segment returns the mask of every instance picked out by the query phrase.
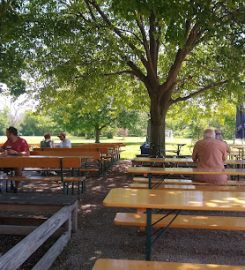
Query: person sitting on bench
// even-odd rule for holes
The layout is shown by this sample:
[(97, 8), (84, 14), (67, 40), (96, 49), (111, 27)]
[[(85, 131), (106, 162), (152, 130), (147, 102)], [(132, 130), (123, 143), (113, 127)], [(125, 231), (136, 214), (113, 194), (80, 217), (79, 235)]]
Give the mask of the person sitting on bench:
[[(6, 155), (21, 156), (29, 156), (30, 154), (29, 147), (25, 139), (22, 138), (18, 136), (18, 130), (14, 127), (10, 126), (10, 127), (6, 129), (6, 132), (7, 140), (2, 146), (0, 150), (2, 152), (4, 151)], [(11, 170), (15, 172), (15, 176), (21, 176), (22, 174), (22, 169), (20, 168), (14, 168)], [(15, 187), (11, 187), (15, 190), (13, 191), (17, 191), (18, 186), (19, 182), (15, 182)]]
[(53, 148), (53, 141), (51, 139), (51, 135), (49, 133), (45, 133), (44, 136), (44, 141), (43, 139), (40, 143), (40, 148)]
[[(215, 131), (211, 129), (206, 129), (204, 132), (204, 139), (200, 140), (195, 144), (192, 155), (193, 162), (197, 162), (197, 168), (206, 170), (210, 169), (215, 170), (224, 170), (224, 162), (227, 157), (227, 145), (223, 141), (215, 139)], [(227, 181), (227, 175), (196, 175), (195, 181), (205, 182), (209, 182), (215, 184), (225, 184)]]
[(66, 134), (63, 132), (59, 132), (61, 133), (57, 136), (59, 137), (61, 141), (59, 145), (60, 148), (71, 148), (71, 142), (70, 140), (66, 138)]

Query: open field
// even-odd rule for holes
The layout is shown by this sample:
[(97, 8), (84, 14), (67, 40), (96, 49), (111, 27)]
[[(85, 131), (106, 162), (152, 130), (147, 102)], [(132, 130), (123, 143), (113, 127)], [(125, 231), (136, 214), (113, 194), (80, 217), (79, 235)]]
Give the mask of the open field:
[[(105, 143), (108, 142), (121, 142), (126, 144), (126, 146), (121, 154), (121, 159), (131, 159), (135, 157), (135, 155), (140, 154), (140, 145), (145, 141), (145, 137), (114, 137), (113, 139), (109, 139), (101, 137), (101, 142)], [(170, 150), (176, 150), (177, 148), (176, 144), (180, 143), (187, 144), (181, 148), (181, 154), (185, 155), (189, 155), (192, 153), (193, 145), (196, 142), (189, 138), (167, 138), (166, 141), (166, 149), (170, 151), (168, 154), (170, 154), (174, 155), (174, 153)], [(94, 139), (86, 139), (81, 137), (67, 136), (71, 141), (73, 143), (94, 143)], [(26, 139), (29, 144), (39, 144), (40, 142), (43, 138), (42, 136), (21, 136)], [(54, 136), (52, 138), (55, 144), (59, 144), (59, 140), (58, 137)], [(4, 136), (0, 136), (0, 143), (1, 145), (4, 141), (5, 143), (6, 137)], [(237, 140), (234, 142), (238, 144), (242, 144), (241, 140)], [(227, 140), (228, 144), (234, 143), (232, 140)]]

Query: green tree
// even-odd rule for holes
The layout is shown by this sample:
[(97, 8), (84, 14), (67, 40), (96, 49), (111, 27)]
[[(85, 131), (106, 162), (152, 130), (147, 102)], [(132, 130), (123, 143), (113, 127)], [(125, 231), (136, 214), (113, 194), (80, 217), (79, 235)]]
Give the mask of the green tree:
[(26, 44), (25, 39), (25, 26), (28, 22), (26, 16), (25, 9), (26, 1), (10, 0), (1, 0), (0, 3), (0, 82), (6, 84), (10, 90), (12, 94), (19, 95), (24, 92), (26, 87), (25, 82), (22, 76), (23, 76), (26, 66), (25, 58), (27, 52), (25, 49)]
[(20, 131), (22, 135), (31, 136), (40, 136), (44, 135), (44, 133), (58, 134), (60, 131), (60, 129), (55, 122), (53, 122), (51, 117), (44, 115), (39, 114), (29, 111), (31, 112), (27, 112), (21, 124), (20, 125)]
[(0, 112), (0, 135), (5, 135), (5, 131), (6, 129), (9, 125), (8, 117), (9, 111), (7, 107), (3, 108)]
[(135, 87), (134, 93), (142, 91), (142, 84), (149, 97), (149, 102), (151, 121), (152, 155), (158, 153), (165, 140), (165, 120), (168, 109), (178, 102), (187, 100), (198, 95), (203, 95), (207, 99), (219, 99), (229, 94), (241, 91), (243, 60), (243, 51), (242, 40), (244, 29), (244, 4), (240, 1), (197, 0), (161, 1), (102, 0), (50, 1), (35, 0), (30, 2), (30, 7), (36, 24), (33, 24), (33, 31), (36, 35), (34, 40), (39, 40), (36, 53), (37, 58), (41, 55), (39, 59), (46, 74), (56, 74), (59, 83), (71, 82), (77, 85), (85, 85), (90, 81), (84, 82), (88, 77), (93, 78), (100, 76), (118, 75), (120, 79), (124, 75), (128, 75), (127, 80), (134, 79), (141, 87)]

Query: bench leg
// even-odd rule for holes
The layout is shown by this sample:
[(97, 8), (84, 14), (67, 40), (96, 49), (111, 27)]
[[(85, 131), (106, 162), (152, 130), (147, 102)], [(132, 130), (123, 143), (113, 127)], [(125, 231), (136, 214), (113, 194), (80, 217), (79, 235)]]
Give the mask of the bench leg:
[(151, 250), (152, 242), (151, 238), (152, 232), (152, 209), (146, 209), (147, 220), (145, 221), (147, 221), (146, 228), (146, 255), (145, 259), (148, 261), (152, 260), (151, 259)]

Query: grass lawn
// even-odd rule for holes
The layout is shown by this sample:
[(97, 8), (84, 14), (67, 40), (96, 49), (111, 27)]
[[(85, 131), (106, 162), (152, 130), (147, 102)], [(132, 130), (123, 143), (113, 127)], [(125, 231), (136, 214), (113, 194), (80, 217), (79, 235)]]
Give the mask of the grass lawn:
[[(105, 142), (103, 143), (110, 142), (121, 142), (127, 144), (125, 145), (127, 146), (122, 149), (126, 150), (121, 153), (121, 159), (131, 159), (135, 157), (135, 155), (140, 154), (140, 145), (145, 141), (145, 137), (114, 137), (113, 139), (109, 139), (101, 137), (101, 142)], [(181, 154), (186, 155), (191, 155), (194, 142), (192, 139), (180, 138), (167, 138), (166, 141), (166, 149), (170, 151), (172, 150), (176, 150), (177, 148), (176, 144), (180, 143), (187, 144), (181, 148)], [(40, 142), (43, 138), (42, 136), (21, 136), (26, 139), (29, 144), (39, 144)], [(76, 137), (68, 136), (72, 143), (94, 143), (93, 139), (88, 140), (81, 137)], [(6, 141), (6, 137), (4, 136), (0, 136), (0, 144), (1, 144)], [(53, 136), (54, 143), (59, 143), (60, 141), (58, 137)], [(174, 155), (173, 151), (166, 154), (170, 154)], [(227, 141), (228, 143), (232, 143), (232, 141)], [(237, 141), (236, 143), (241, 143), (239, 139), (239, 142)]]

